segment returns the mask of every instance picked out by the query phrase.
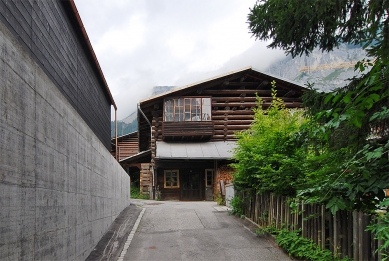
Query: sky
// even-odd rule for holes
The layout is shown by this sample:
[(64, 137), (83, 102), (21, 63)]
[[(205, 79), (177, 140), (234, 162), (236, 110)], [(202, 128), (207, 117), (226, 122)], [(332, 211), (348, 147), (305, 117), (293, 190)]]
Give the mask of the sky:
[(118, 121), (123, 119), (136, 110), (137, 103), (141, 100), (150, 97), (153, 86), (175, 86), (180, 87), (250, 66), (263, 71), (272, 63), (285, 57), (283, 51), (265, 48), (268, 43), (256, 40), (249, 32), (247, 20), (249, 8), (254, 6), (256, 0), (74, 0), (83, 23), (118, 109), (117, 114)]

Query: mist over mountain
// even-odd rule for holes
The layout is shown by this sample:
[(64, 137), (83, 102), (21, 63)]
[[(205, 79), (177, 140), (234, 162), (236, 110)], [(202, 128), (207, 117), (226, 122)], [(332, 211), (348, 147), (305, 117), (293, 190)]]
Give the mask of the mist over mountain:
[[(316, 89), (327, 92), (339, 87), (346, 85), (349, 79), (357, 75), (354, 66), (356, 62), (366, 57), (366, 53), (361, 47), (343, 44), (338, 48), (329, 53), (318, 50), (314, 50), (309, 56), (300, 56), (293, 58), (289, 56), (284, 57), (280, 56), (274, 56), (272, 60), (262, 59), (264, 54), (253, 48), (249, 49), (245, 52), (227, 62), (219, 71), (234, 70), (243, 68), (251, 65), (253, 68), (268, 74), (304, 85), (308, 83), (313, 83)], [(118, 121), (118, 137), (132, 132), (137, 131), (137, 114), (135, 110), (122, 120)], [(170, 91), (178, 87), (172, 86), (154, 86), (150, 97)], [(113, 138), (115, 134), (114, 122), (111, 122), (111, 134)], [(270, 66), (265, 64), (270, 62)]]
[[(118, 123), (118, 135), (119, 137), (127, 134), (130, 133), (137, 131), (138, 127), (137, 116), (137, 112), (135, 111), (125, 118), (121, 120), (118, 120), (117, 125)], [(151, 93), (150, 97), (152, 97), (163, 93), (168, 92), (176, 88), (176, 86), (154, 86)], [(115, 137), (115, 122), (111, 120), (111, 137)]]
[(342, 87), (347, 84), (348, 80), (349, 79), (357, 75), (357, 72), (353, 69), (356, 62), (366, 57), (366, 52), (361, 48), (354, 46), (343, 44), (343, 45), (329, 53), (318, 50), (314, 50), (310, 56), (300, 56), (293, 58), (289, 56), (280, 61), (271, 64), (264, 72), (292, 81), (296, 82), (302, 85), (309, 83), (314, 83), (314, 88), (319, 90), (328, 92), (338, 87)]

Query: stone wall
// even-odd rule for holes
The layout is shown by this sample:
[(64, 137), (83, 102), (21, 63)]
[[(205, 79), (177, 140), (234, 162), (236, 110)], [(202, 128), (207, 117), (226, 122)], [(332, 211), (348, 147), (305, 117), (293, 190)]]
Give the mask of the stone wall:
[(129, 205), (130, 191), (130, 181), (128, 176), (61, 93), (2, 23), (0, 21), (0, 210), (0, 260), (84, 260), (89, 254), (118, 214)]

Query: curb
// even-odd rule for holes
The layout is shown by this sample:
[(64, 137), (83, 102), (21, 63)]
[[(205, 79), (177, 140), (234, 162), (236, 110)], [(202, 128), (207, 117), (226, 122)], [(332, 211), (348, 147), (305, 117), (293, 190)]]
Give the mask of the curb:
[(130, 233), (124, 245), (124, 247), (120, 255), (117, 260), (118, 261), (123, 261), (128, 249), (128, 248), (130, 245), (137, 229), (143, 216), (146, 209), (144, 208), (142, 208), (142, 210), (139, 215), (133, 227), (131, 232)]

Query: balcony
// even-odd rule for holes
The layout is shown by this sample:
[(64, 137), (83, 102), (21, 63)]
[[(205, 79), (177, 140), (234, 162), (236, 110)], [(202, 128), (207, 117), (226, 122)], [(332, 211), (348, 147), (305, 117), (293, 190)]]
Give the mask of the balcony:
[(191, 122), (163, 122), (162, 127), (162, 136), (163, 140), (209, 140), (213, 136), (214, 132), (214, 126), (212, 121), (195, 121)]

